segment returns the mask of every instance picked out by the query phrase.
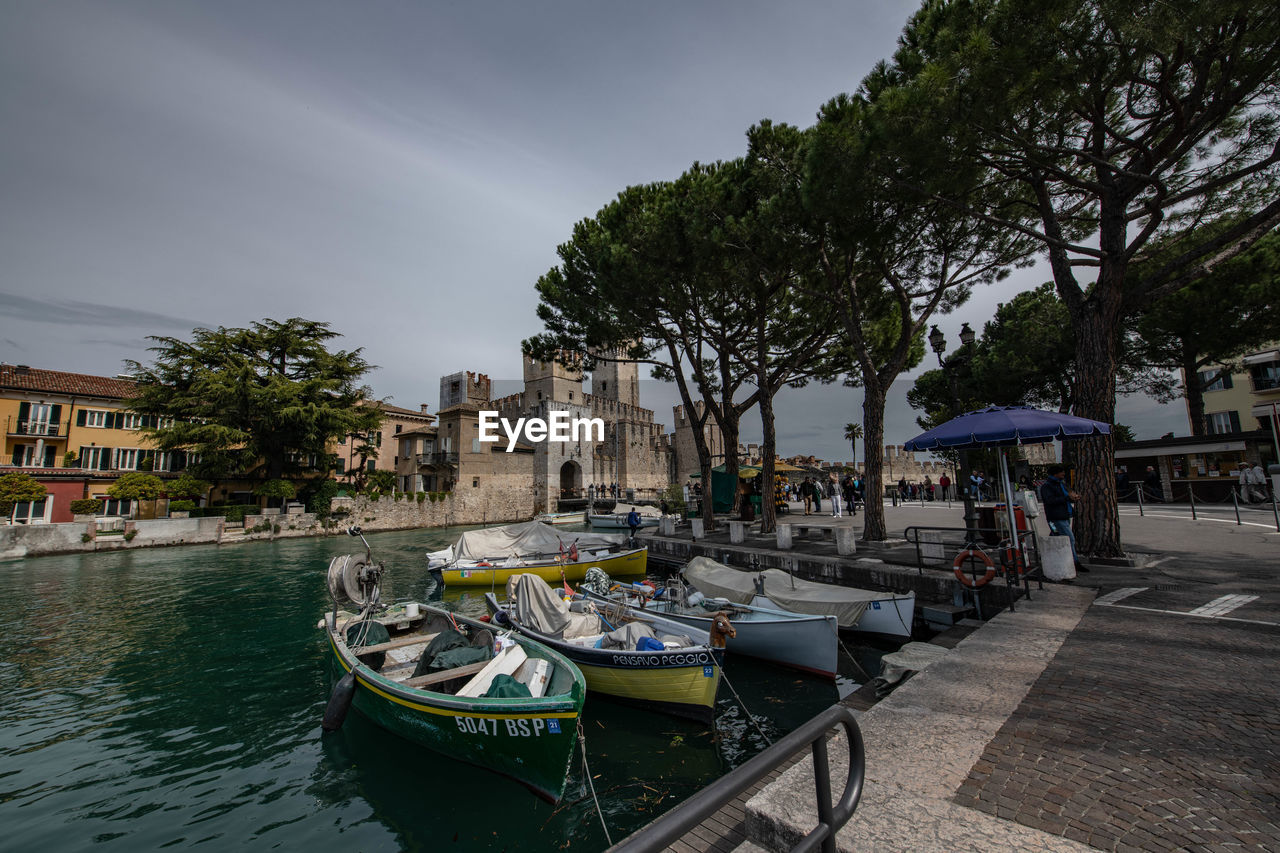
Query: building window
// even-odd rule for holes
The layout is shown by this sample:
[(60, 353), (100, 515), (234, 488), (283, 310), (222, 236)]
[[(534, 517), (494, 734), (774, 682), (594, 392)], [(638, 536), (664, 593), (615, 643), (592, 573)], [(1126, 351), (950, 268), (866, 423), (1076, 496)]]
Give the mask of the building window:
[(93, 496), (103, 502), (103, 508), (99, 515), (102, 516), (113, 516), (128, 517), (131, 512), (132, 501), (126, 500), (115, 499), (106, 494), (101, 494)]
[(79, 467), (83, 469), (96, 470), (107, 470), (110, 466), (110, 448), (91, 446), (81, 446), (79, 452)]
[(99, 428), (105, 428), (107, 412), (99, 410), (83, 410), (84, 420), (84, 426)]
[(336, 473), (341, 474), (345, 473), (345, 460), (340, 458), (336, 460), (336, 464), (335, 469)]
[(607, 392), (608, 388), (608, 382), (606, 381), (602, 381), (601, 386), (602, 393)]
[(119, 448), (114, 451), (114, 456), (113, 463), (111, 467), (117, 470), (136, 470), (139, 454), (139, 449)]
[(1206, 426), (1208, 434), (1220, 434), (1240, 432), (1241, 428), (1238, 412), (1234, 411), (1206, 413)]
[(398, 424), (396, 425), (395, 426), (395, 433), (398, 434), (402, 431), (403, 427), (403, 425)]
[(569, 390), (568, 395), (568, 399), (569, 401), (573, 401), (574, 397), (574, 392)]
[(1232, 378), (1229, 372), (1225, 373), (1210, 384), (1206, 385), (1219, 372), (1215, 370), (1203, 371), (1196, 374), (1204, 392), (1227, 390), (1233, 388)]
[(126, 412), (121, 415), (120, 420), (119, 429), (136, 430), (141, 428), (144, 423), (143, 416), (136, 413)]
[(1254, 391), (1272, 390), (1280, 387), (1280, 362), (1271, 362), (1269, 363), (1251, 365), (1250, 372)]
[(16, 502), (11, 516), (12, 523), (17, 524), (45, 523), (46, 519), (46, 514), (52, 505), (52, 500), (46, 497), (36, 501), (22, 501)]
[(473, 488), (478, 488), (479, 484), (479, 479), (477, 478), (473, 478)]

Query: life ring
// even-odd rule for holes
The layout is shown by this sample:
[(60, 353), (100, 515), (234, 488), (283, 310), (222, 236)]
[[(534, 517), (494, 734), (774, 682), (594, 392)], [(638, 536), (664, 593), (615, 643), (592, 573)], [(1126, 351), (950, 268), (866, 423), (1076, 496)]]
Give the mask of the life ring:
[[(958, 581), (963, 585), (972, 589), (980, 588), (988, 584), (996, 575), (994, 564), (988, 555), (980, 550), (964, 550), (959, 553), (953, 563), (953, 571)], [(980, 558), (987, 568), (985, 574), (979, 578), (973, 578), (963, 570), (962, 564), (971, 557)]]

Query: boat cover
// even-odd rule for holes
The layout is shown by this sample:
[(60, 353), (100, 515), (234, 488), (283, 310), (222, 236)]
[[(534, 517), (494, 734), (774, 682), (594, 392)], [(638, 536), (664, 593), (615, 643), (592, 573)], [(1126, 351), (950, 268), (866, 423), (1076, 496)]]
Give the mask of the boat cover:
[(634, 505), (625, 503), (616, 503), (614, 508), (606, 513), (593, 513), (600, 515), (618, 515), (625, 516), (630, 513), (633, 509), (638, 512), (642, 519), (647, 518), (661, 518), (662, 514), (659, 508), (651, 506)]
[(520, 523), (469, 531), (462, 534), (452, 549), (457, 560), (499, 559), (514, 555), (529, 557), (537, 555), (553, 557), (568, 549), (575, 541), (580, 551), (606, 548), (626, 544), (627, 536), (620, 534), (566, 532), (537, 521)]
[(524, 573), (510, 577), (506, 587), (507, 598), (513, 603), (513, 617), (515, 622), (547, 635), (568, 639), (602, 633), (599, 617), (594, 614), (571, 613), (568, 606), (553, 588), (535, 574)]
[(755, 580), (758, 576), (764, 578), (764, 594), (781, 609), (816, 615), (835, 615), (840, 626), (849, 626), (855, 624), (871, 601), (886, 598), (885, 593), (799, 579), (780, 569), (768, 569), (758, 573), (733, 568), (702, 556), (691, 559), (682, 570), (685, 578), (707, 597), (727, 599), (736, 604), (749, 604), (757, 593)]

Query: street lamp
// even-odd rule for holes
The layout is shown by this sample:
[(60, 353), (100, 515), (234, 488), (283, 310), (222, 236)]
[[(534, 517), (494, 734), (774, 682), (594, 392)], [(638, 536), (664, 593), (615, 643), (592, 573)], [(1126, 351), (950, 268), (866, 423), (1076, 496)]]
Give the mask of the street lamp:
[[(975, 341), (976, 335), (966, 322), (962, 324), (959, 334), (962, 349), (944, 361), (943, 354), (946, 349), (946, 340), (944, 335), (934, 324), (928, 338), (931, 348), (935, 353), (944, 375), (947, 379), (950, 392), (953, 416), (959, 416), (961, 408), (954, 371), (956, 367), (966, 364), (971, 356), (967, 348)], [(966, 547), (971, 546), (977, 539), (977, 516), (973, 499), (968, 488), (969, 469), (967, 451), (961, 447), (958, 452), (958, 467), (956, 471), (956, 487), (961, 490), (966, 531)]]

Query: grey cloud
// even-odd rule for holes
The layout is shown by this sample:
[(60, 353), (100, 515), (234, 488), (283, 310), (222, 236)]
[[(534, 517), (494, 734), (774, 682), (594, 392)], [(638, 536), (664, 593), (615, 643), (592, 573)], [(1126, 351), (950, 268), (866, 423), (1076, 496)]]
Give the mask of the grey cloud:
[[(150, 331), (189, 329), (201, 325), (195, 321), (118, 305), (110, 305), (71, 299), (40, 299), (0, 292), (0, 302), (9, 320), (92, 327), (108, 326), (146, 329)], [(122, 341), (111, 339), (84, 342), (122, 345)], [(6, 342), (18, 349), (23, 348), (10, 341)]]

